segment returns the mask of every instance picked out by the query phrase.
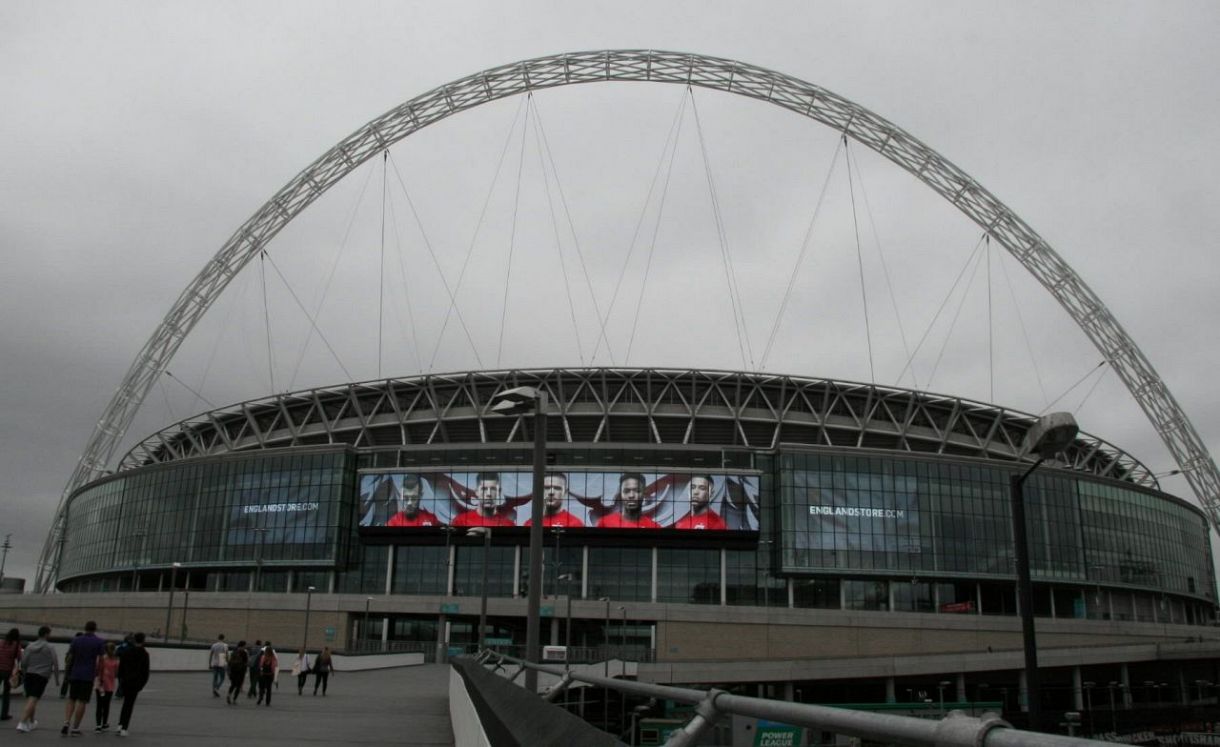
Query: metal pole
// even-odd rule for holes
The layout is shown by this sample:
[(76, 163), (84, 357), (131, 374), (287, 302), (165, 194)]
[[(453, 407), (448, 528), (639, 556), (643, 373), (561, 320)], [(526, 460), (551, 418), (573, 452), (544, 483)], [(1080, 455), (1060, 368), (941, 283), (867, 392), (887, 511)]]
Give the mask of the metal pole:
[(569, 657), (572, 646), (571, 637), (572, 609), (572, 599), (570, 591), (571, 581), (571, 574), (566, 574), (565, 585), (565, 594), (567, 597), (567, 605), (564, 642), (569, 652)]
[(1041, 690), (1037, 659), (1037, 648), (1034, 622), (1033, 599), (1023, 488), (1026, 479), (1044, 461), (1040, 459), (1022, 475), (1012, 475), (1010, 479), (1010, 496), (1012, 512), (1013, 532), (1017, 571), (1018, 600), (1020, 611), (1026, 680), (1026, 699), (1028, 718), (1029, 731), (1040, 731), (1041, 711), (1040, 702)]
[[(531, 503), (531, 522), (529, 538), (529, 587), (527, 613), (526, 660), (535, 663), (540, 662), (540, 612), (542, 587), (544, 582), (542, 575), (543, 545), (543, 497), (546, 454), (546, 411), (548, 400), (546, 392), (539, 389), (535, 403), (533, 465), (533, 493)], [(526, 673), (525, 688), (532, 693), (537, 691), (537, 671), (529, 668)]]
[(302, 649), (306, 649), (307, 647), (309, 623), (311, 608), (311, 600), (312, 594), (315, 590), (315, 586), (309, 586), (307, 589), (307, 601), (305, 611), (304, 627), (303, 634)]
[[(366, 597), (366, 601), (364, 615), (364, 619), (361, 631), (361, 636), (366, 642), (369, 638), (369, 623), (370, 605), (373, 597)], [(359, 650), (364, 650), (364, 644), (362, 642)]]
[(491, 529), (483, 526), (484, 549), (482, 563), (482, 573), (481, 596), (479, 628), (477, 636), (479, 650), (486, 648), (485, 639), (485, 633), (487, 616), (488, 584), (488, 562), (490, 551)]
[(253, 531), (258, 535), (258, 542), (256, 548), (257, 557), (256, 558), (256, 566), (253, 589), (255, 592), (260, 591), (259, 586), (261, 582), (261, 572), (263, 560), (263, 551), (265, 540), (265, 535), (268, 530), (265, 528), (255, 528)]
[(180, 621), (180, 637), (180, 643), (184, 643), (185, 637), (187, 630), (187, 614), (189, 607), (189, 573), (188, 571), (186, 585), (188, 588), (184, 592), (184, 605)]
[[(622, 622), (620, 628), (620, 659), (624, 658), (622, 653), (625, 649), (626, 639), (626, 611), (625, 606), (620, 605), (619, 609), (622, 616)], [(625, 704), (626, 694), (620, 694), (620, 728), (626, 720)]]
[(170, 634), (171, 621), (173, 604), (173, 597), (176, 584), (176, 573), (181, 564), (177, 562), (172, 564), (171, 580), (167, 608), (167, 614), (163, 638), (164, 641), (168, 642)]
[(2, 549), (2, 555), (0, 555), (0, 582), (2, 582), (4, 578), (4, 570), (6, 563), (8, 553), (11, 548), (11, 533), (6, 535), (3, 545), (0, 545), (0, 549)]
[(563, 527), (555, 527), (553, 530), (555, 541), (552, 569), (553, 582), (552, 587), (553, 595), (557, 598), (560, 592), (559, 588), (560, 568), (561, 564), (560, 557), (560, 553), (561, 537), (564, 531)]

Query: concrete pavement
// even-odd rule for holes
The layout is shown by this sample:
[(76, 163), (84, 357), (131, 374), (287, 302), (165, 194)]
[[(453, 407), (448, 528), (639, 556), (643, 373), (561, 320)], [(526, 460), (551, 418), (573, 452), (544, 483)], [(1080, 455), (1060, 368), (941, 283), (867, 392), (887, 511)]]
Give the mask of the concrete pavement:
[[(83, 738), (61, 739), (64, 703), (52, 686), (38, 705), (39, 729), (25, 735), (15, 732), (16, 718), (0, 725), (0, 744), (73, 743), (97, 742), (118, 745), (171, 745), (178, 747), (327, 744), (380, 745), (454, 745), (448, 710), (448, 665), (425, 665), (360, 672), (341, 672), (331, 675), (327, 697), (312, 695), (312, 677), (308, 680), (304, 695), (298, 697), (294, 678), (287, 672), (282, 672), (270, 706), (255, 706), (255, 700), (243, 697), (238, 706), (227, 705), (223, 697), (213, 698), (210, 689), (210, 672), (202, 670), (196, 673), (153, 673), (147, 688), (140, 694), (132, 719), (130, 735), (126, 740), (115, 736), (121, 701), (113, 701), (109, 733), (93, 733), (96, 700), (91, 701), (82, 724)], [(22, 696), (13, 705), (25, 702)]]

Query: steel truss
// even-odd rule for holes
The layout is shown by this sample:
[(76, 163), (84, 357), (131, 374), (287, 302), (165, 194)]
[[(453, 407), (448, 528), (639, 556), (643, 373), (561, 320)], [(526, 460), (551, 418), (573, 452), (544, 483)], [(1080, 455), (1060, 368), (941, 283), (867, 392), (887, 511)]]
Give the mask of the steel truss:
[(67, 498), (78, 488), (104, 473), (141, 403), (186, 336), (237, 273), (295, 216), (364, 161), (418, 130), (454, 114), (491, 101), (536, 90), (583, 83), (618, 81), (672, 83), (727, 92), (768, 102), (816, 120), (876, 151), (928, 185), (983, 229), (1017, 259), (1056, 298), (1104, 356), (1153, 424), (1213, 523), (1220, 528), (1220, 472), (1192, 424), (1144, 354), (1091, 289), (1051, 247), (1016, 214), (954, 164), (891, 122), (828, 90), (787, 75), (731, 60), (694, 54), (637, 50), (606, 50), (541, 57), (485, 70), (424, 93), (381, 115), (342, 140), (293, 178), (256, 212), (228, 240), (185, 289), (134, 360), (97, 424), (63, 493), (41, 556), (36, 587), (47, 592), (55, 577)]
[[(833, 447), (1009, 460), (1017, 459), (1025, 432), (1038, 419), (1032, 415), (955, 397), (861, 383), (765, 374), (696, 370), (582, 368), (464, 372), (353, 383), (267, 397), (204, 413), (157, 432), (135, 446), (120, 461), (120, 470), (167, 462), (253, 450), (347, 443), (361, 449), (505, 443), (530, 444), (525, 421), (490, 413), (487, 406), (495, 393), (521, 385), (546, 390), (549, 400), (548, 442), (559, 444), (643, 444), (774, 449), (784, 445)], [(1108, 443), (1084, 434), (1061, 458), (1061, 467), (1152, 487), (1157, 483), (1145, 465)]]

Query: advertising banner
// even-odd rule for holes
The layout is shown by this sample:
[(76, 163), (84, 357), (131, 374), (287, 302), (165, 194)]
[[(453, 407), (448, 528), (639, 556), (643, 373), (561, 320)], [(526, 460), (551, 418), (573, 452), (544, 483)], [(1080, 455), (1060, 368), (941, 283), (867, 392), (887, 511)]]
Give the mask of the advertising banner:
[(232, 505), (228, 526), (227, 541), (229, 545), (257, 544), (276, 545), (326, 542), (331, 528), (319, 520), (322, 489), (317, 486), (301, 486), (296, 474), (290, 471), (240, 475), (234, 493), (237, 499)]
[(802, 470), (790, 472), (793, 540), (797, 548), (815, 550), (849, 550), (911, 553), (919, 550), (919, 517), (916, 479), (911, 477), (862, 473)]
[[(720, 473), (584, 472), (548, 472), (544, 482), (542, 523), (546, 527), (652, 530), (661, 529), (728, 531), (758, 531), (758, 476)], [(360, 478), (360, 527), (490, 526), (494, 527), (531, 526), (532, 473), (528, 472), (439, 472), (367, 473)]]

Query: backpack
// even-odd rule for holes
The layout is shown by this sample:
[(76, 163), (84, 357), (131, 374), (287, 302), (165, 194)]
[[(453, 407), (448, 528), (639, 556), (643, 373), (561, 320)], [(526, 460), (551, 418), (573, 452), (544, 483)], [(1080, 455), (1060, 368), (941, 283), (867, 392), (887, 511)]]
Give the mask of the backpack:
[(274, 669), (275, 657), (268, 652), (264, 652), (260, 657), (259, 665), (261, 674), (269, 675), (274, 673)]

